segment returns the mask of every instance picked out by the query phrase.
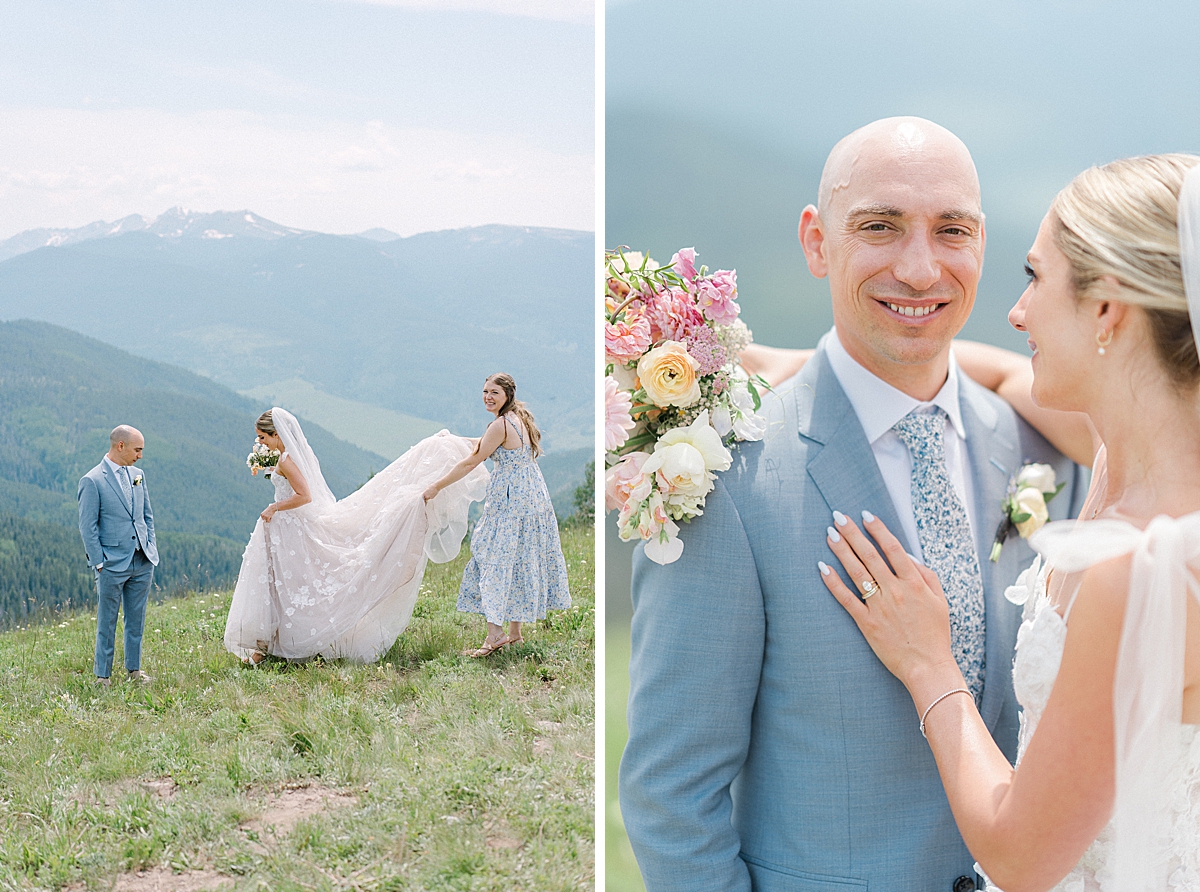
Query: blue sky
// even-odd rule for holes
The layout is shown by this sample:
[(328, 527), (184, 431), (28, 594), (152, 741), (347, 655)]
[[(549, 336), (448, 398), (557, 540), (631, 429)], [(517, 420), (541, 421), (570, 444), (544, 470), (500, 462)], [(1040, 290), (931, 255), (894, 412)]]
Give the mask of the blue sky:
[(354, 232), (380, 226), (402, 234), (491, 223), (594, 229), (594, 16), (592, 0), (423, 0), (160, 3), (141, 0), (6, 2), (0, 8), (5, 27), (0, 33), (0, 239), (34, 227), (65, 227), (137, 213), (151, 217), (176, 204), (202, 211), (246, 208), (287, 225), (330, 232)]

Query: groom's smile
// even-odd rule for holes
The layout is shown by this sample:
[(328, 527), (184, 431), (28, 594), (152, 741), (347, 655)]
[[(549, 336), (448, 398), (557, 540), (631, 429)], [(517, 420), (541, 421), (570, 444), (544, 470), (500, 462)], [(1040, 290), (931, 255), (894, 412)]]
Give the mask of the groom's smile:
[(968, 152), (956, 138), (944, 131), (922, 130), (920, 124), (903, 122), (853, 135), (833, 151), (822, 179), (821, 210), (808, 206), (801, 219), (800, 234), (810, 272), (829, 279), (835, 324), (840, 341), (853, 358), (873, 374), (917, 399), (930, 400), (946, 380), (950, 342), (962, 328), (973, 306), (983, 261), (984, 231), (977, 176)]

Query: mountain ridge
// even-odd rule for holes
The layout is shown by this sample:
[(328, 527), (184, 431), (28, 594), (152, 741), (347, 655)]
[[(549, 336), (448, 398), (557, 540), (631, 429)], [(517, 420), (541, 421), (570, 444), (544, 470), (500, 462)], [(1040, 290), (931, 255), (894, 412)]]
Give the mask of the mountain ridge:
[[(452, 427), (474, 429), (480, 418), (478, 395), (483, 379), (499, 370), (512, 374), (543, 428), (549, 450), (582, 448), (593, 443), (593, 234), (570, 230), (495, 225), (418, 234), (386, 241), (292, 230), (251, 214), (228, 212), (222, 222), (211, 216), (184, 216), (182, 211), (156, 225), (29, 250), (0, 262), (0, 319), (36, 319), (85, 333), (137, 355), (183, 367), (239, 392), (298, 379), (329, 395)], [(206, 232), (228, 233), (234, 223), (253, 231), (253, 237), (205, 237)]]

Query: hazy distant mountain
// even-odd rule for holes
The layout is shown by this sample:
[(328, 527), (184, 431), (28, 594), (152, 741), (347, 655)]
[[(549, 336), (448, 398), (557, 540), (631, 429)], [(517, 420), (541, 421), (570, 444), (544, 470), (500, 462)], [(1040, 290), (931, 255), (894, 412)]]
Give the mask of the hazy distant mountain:
[[(206, 213), (195, 213), (177, 206), (150, 220), (135, 214), (111, 223), (98, 221), (76, 229), (39, 229), (26, 231), (0, 242), (0, 261), (44, 247), (59, 247), (97, 239), (114, 237), (133, 232), (145, 232), (165, 238), (198, 237), (208, 239), (221, 239), (233, 237), (252, 238), (272, 240), (302, 234), (303, 230), (288, 228), (246, 211)], [(388, 233), (377, 229), (369, 232)], [(389, 240), (378, 236), (379, 241)]]
[[(259, 513), (272, 497), (271, 483), (251, 476), (243, 463), (254, 439), (253, 425), (262, 407), (205, 378), (171, 366), (146, 360), (70, 331), (43, 322), (0, 323), (0, 528), (0, 552), (17, 549), (8, 565), (0, 561), (0, 623), (13, 608), (8, 597), (19, 578), (18, 568), (42, 567), (54, 579), (63, 579), (63, 600), (73, 599), (87, 564), (78, 538), (76, 495), (78, 479), (107, 452), (109, 431), (118, 423), (133, 423), (146, 437), (145, 469), (164, 561), (157, 575), (160, 586), (171, 587), (187, 577), (194, 583), (228, 584), (235, 578), (243, 549)], [(322, 461), (322, 469), (335, 495), (346, 496), (387, 463), (383, 458), (342, 442), (306, 419), (305, 432)], [(56, 545), (43, 553), (36, 545), (49, 535), (36, 524), (47, 523), (72, 534), (51, 536)]]
[(98, 221), (76, 229), (37, 229), (25, 231), (0, 242), (0, 262), (14, 256), (45, 247), (53, 247), (146, 229), (147, 221), (139, 215), (131, 215), (112, 223)]
[(328, 395), (381, 407), (474, 434), (489, 420), (478, 399), (484, 377), (495, 371), (510, 371), (546, 432), (549, 450), (589, 447), (593, 437), (593, 234), (566, 230), (496, 226), (428, 233), (382, 242), (376, 237), (326, 235), (285, 227), (246, 211), (199, 214), (176, 208), (149, 222), (138, 217), (76, 230), (21, 233), (0, 245), (10, 256), (0, 264), (0, 319), (34, 318), (74, 329), (142, 356), (183, 366), (240, 392), (298, 379)]
[[(159, 586), (232, 584), (256, 516), (274, 495), (269, 481), (251, 476), (243, 463), (253, 441), (253, 424), (263, 407), (210, 380), (169, 365), (150, 361), (54, 325), (26, 320), (0, 324), (0, 629), (35, 607), (90, 603), (92, 583), (77, 530), (76, 489), (80, 476), (97, 463), (108, 448), (108, 432), (118, 423), (133, 423), (146, 437), (145, 468), (163, 560), (156, 575)], [(303, 426), (333, 493), (343, 498), (385, 466), (386, 459), (337, 439), (307, 418)], [(539, 460), (561, 518), (571, 514), (574, 490), (582, 481), (591, 450), (582, 449), (545, 455)]]
[(401, 238), (401, 236), (389, 230), (381, 228), (374, 228), (357, 234), (359, 237), (381, 242), (389, 242)]

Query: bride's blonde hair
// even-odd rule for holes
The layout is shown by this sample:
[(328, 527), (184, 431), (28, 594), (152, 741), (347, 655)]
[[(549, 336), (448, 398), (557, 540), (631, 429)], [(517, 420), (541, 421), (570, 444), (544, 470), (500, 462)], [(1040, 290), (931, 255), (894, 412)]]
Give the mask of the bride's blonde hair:
[(540, 455), (540, 432), (531, 413), (523, 402), (516, 399), (516, 382), (510, 375), (503, 373), (497, 373), (488, 377), (484, 383), (493, 383), (500, 387), (506, 393), (506, 400), (496, 417), (501, 418), (506, 414), (513, 414), (521, 421), (525, 429), (534, 457)]
[[(1178, 199), (1185, 174), (1200, 161), (1200, 156), (1178, 153), (1123, 159), (1083, 171), (1057, 195), (1052, 205), (1055, 243), (1071, 263), (1078, 298), (1106, 296), (1144, 309), (1158, 357), (1176, 385), (1189, 390), (1200, 384), (1200, 360), (1191, 327), (1181, 269), (1177, 222)], [(1099, 294), (1096, 285), (1104, 276), (1112, 276), (1120, 285), (1119, 293)]]
[(272, 410), (268, 410), (262, 413), (256, 422), (256, 429), (268, 435), (278, 435), (274, 424)]

